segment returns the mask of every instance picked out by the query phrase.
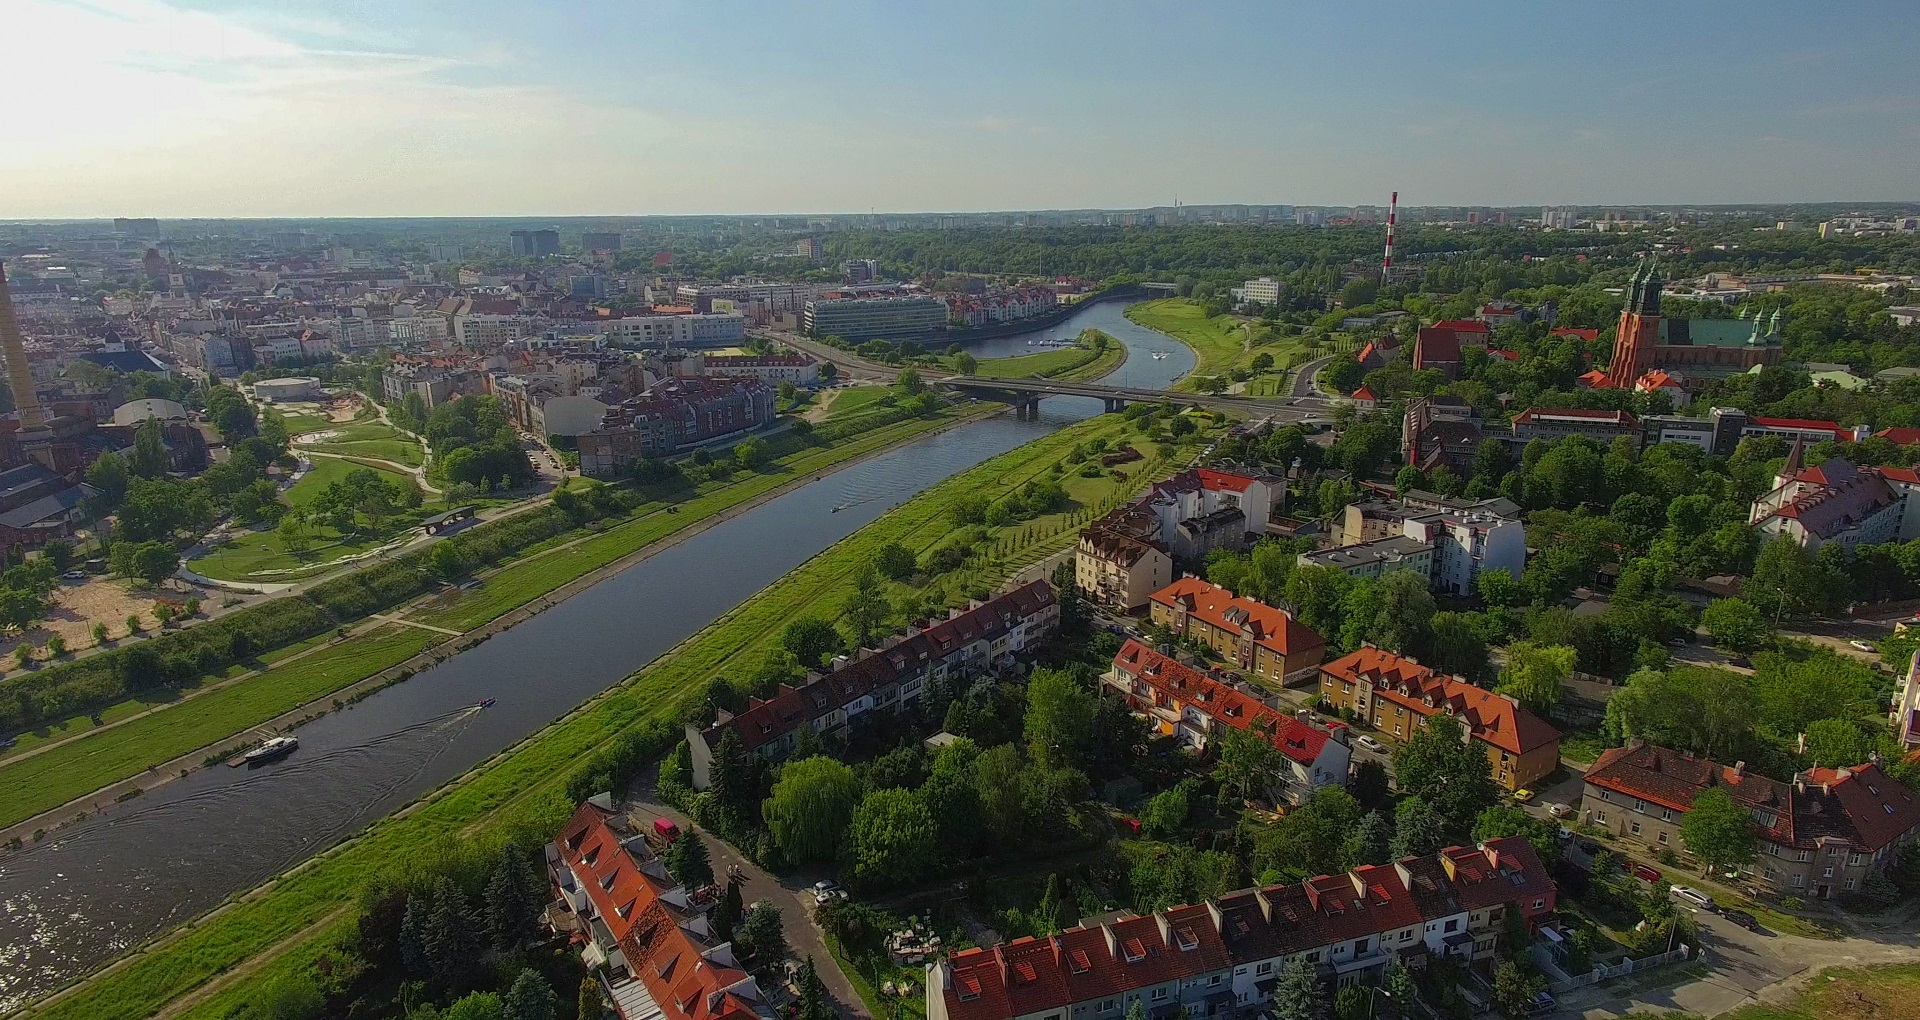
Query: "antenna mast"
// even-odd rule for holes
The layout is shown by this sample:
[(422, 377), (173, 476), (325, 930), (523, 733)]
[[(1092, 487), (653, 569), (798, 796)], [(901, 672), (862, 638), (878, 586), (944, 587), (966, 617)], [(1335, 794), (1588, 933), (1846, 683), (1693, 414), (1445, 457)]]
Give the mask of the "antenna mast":
[(1381, 282), (1383, 286), (1390, 284), (1392, 275), (1394, 230), (1397, 212), (1397, 191), (1391, 192), (1389, 214), (1387, 223)]

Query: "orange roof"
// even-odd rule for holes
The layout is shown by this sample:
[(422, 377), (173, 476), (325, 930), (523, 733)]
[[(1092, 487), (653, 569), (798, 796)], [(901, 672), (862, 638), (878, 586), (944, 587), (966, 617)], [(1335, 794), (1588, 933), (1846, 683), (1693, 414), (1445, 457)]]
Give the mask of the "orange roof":
[(1380, 696), (1425, 717), (1449, 710), (1467, 726), (1474, 737), (1514, 754), (1524, 754), (1550, 744), (1557, 745), (1561, 735), (1556, 729), (1509, 698), (1454, 677), (1440, 675), (1411, 659), (1374, 647), (1365, 647), (1321, 667), (1322, 671), (1348, 683), (1370, 682)]
[(1246, 597), (1237, 597), (1230, 590), (1189, 575), (1150, 595), (1152, 601), (1183, 611), (1213, 627), (1235, 634), (1249, 634), (1258, 644), (1284, 656), (1324, 647), (1326, 641), (1318, 633), (1298, 622), (1287, 612)]
[(1351, 394), (1352, 399), (1359, 401), (1377, 401), (1375, 394), (1367, 387), (1363, 385)]
[(1589, 388), (1606, 388), (1611, 385), (1607, 373), (1596, 368), (1578, 377), (1577, 382)]
[(1669, 387), (1679, 388), (1683, 385), (1678, 378), (1662, 370), (1655, 369), (1642, 376), (1636, 383), (1636, 390), (1649, 391), (1663, 389)]

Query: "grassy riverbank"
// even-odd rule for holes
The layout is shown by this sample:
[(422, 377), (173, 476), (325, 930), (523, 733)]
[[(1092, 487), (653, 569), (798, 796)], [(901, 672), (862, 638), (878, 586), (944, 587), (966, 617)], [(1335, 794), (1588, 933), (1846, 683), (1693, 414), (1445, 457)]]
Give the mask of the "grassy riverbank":
[(1136, 323), (1174, 337), (1194, 350), (1198, 360), (1195, 370), (1172, 388), (1198, 392), (1206, 378), (1224, 377), (1237, 370), (1248, 370), (1247, 393), (1257, 396), (1277, 394), (1280, 377), (1251, 372), (1252, 362), (1263, 353), (1270, 356), (1275, 367), (1284, 369), (1308, 359), (1306, 348), (1295, 338), (1270, 339), (1264, 327), (1256, 323), (1250, 328), (1243, 320), (1230, 315), (1208, 317), (1203, 306), (1188, 299), (1171, 298), (1128, 305), (1124, 314)]
[[(152, 707), (156, 711), (135, 721), (95, 732), (28, 758), (0, 758), (0, 827), (11, 825), (239, 733), (375, 675), (450, 637), (414, 627), (384, 627), (354, 636), (230, 686), (165, 703), (103, 712), (103, 723)], [(667, 500), (655, 500), (597, 532), (584, 529), (526, 550), (482, 578), (482, 586), (451, 601), (426, 599), (391, 614), (433, 626), (465, 631), (479, 627), (670, 535), (792, 482), (953, 423), (962, 412), (953, 408), (933, 417), (896, 422), (827, 447), (804, 447), (758, 471), (673, 494), (684, 499), (677, 513), (664, 513)]]
[[(1128, 435), (1121, 418), (1105, 415), (1047, 436), (940, 483), (810, 560), (619, 685), (399, 816), (385, 819), (346, 843), (90, 981), (60, 1000), (25, 1014), (43, 1018), (141, 1017), (238, 967), (246, 971), (179, 1013), (184, 1018), (223, 1018), (280, 975), (302, 970), (355, 925), (351, 905), (369, 883), (443, 847), (450, 838), (497, 839), (516, 834), (544, 840), (573, 807), (565, 794), (569, 779), (597, 754), (637, 726), (678, 717), (684, 702), (719, 672), (758, 661), (787, 621), (840, 605), (876, 549), (894, 541), (922, 554), (954, 536), (947, 508), (963, 493), (1002, 499), (1049, 473), (1096, 437), (1112, 442)], [(1033, 522), (1010, 525), (976, 545), (980, 578), (1003, 575), (1036, 551), (1012, 537)], [(1144, 486), (1147, 472), (1135, 471), (1123, 485)], [(1061, 511), (1069, 516), (1094, 512), (1094, 505)]]

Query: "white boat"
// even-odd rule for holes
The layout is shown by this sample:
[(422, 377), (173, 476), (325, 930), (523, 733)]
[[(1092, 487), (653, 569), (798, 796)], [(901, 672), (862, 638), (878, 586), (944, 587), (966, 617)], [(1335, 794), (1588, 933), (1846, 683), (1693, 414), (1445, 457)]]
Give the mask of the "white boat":
[(249, 765), (261, 764), (281, 758), (292, 753), (298, 746), (298, 739), (292, 736), (282, 736), (268, 739), (259, 746), (245, 753), (242, 757), (242, 763)]

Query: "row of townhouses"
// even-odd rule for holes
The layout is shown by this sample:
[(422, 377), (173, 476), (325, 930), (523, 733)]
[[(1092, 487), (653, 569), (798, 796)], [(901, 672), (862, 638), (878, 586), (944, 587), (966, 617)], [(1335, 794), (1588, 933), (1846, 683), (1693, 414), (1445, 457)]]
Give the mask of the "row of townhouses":
[(692, 759), (692, 786), (707, 789), (714, 751), (728, 732), (734, 734), (749, 752), (776, 758), (792, 751), (803, 729), (824, 736), (842, 733), (875, 713), (900, 711), (918, 703), (930, 684), (1005, 669), (1059, 627), (1060, 608), (1052, 585), (1040, 579), (954, 612), (944, 620), (923, 622), (888, 637), (880, 647), (837, 658), (829, 668), (810, 672), (800, 686), (782, 685), (771, 699), (751, 699), (748, 708), (736, 715), (724, 713), (705, 730), (689, 723), (687, 735)]
[(1301, 883), (1237, 891), (1201, 904), (1169, 908), (1148, 916), (1120, 915), (1091, 919), (1059, 934), (966, 951), (928, 965), (925, 996), (928, 1020), (1117, 1020), (1138, 1005), (1149, 1017), (1247, 1015), (1270, 1004), (1281, 973), (1292, 961), (1303, 959), (1339, 988), (1375, 981), (1395, 959), (1415, 970), (1433, 959), (1488, 960), (1514, 917), (1528, 934), (1551, 925), (1558, 892), (1545, 867), (1523, 837), (1506, 837), (1472, 847), (1452, 847), (1430, 857), (1412, 857)]

